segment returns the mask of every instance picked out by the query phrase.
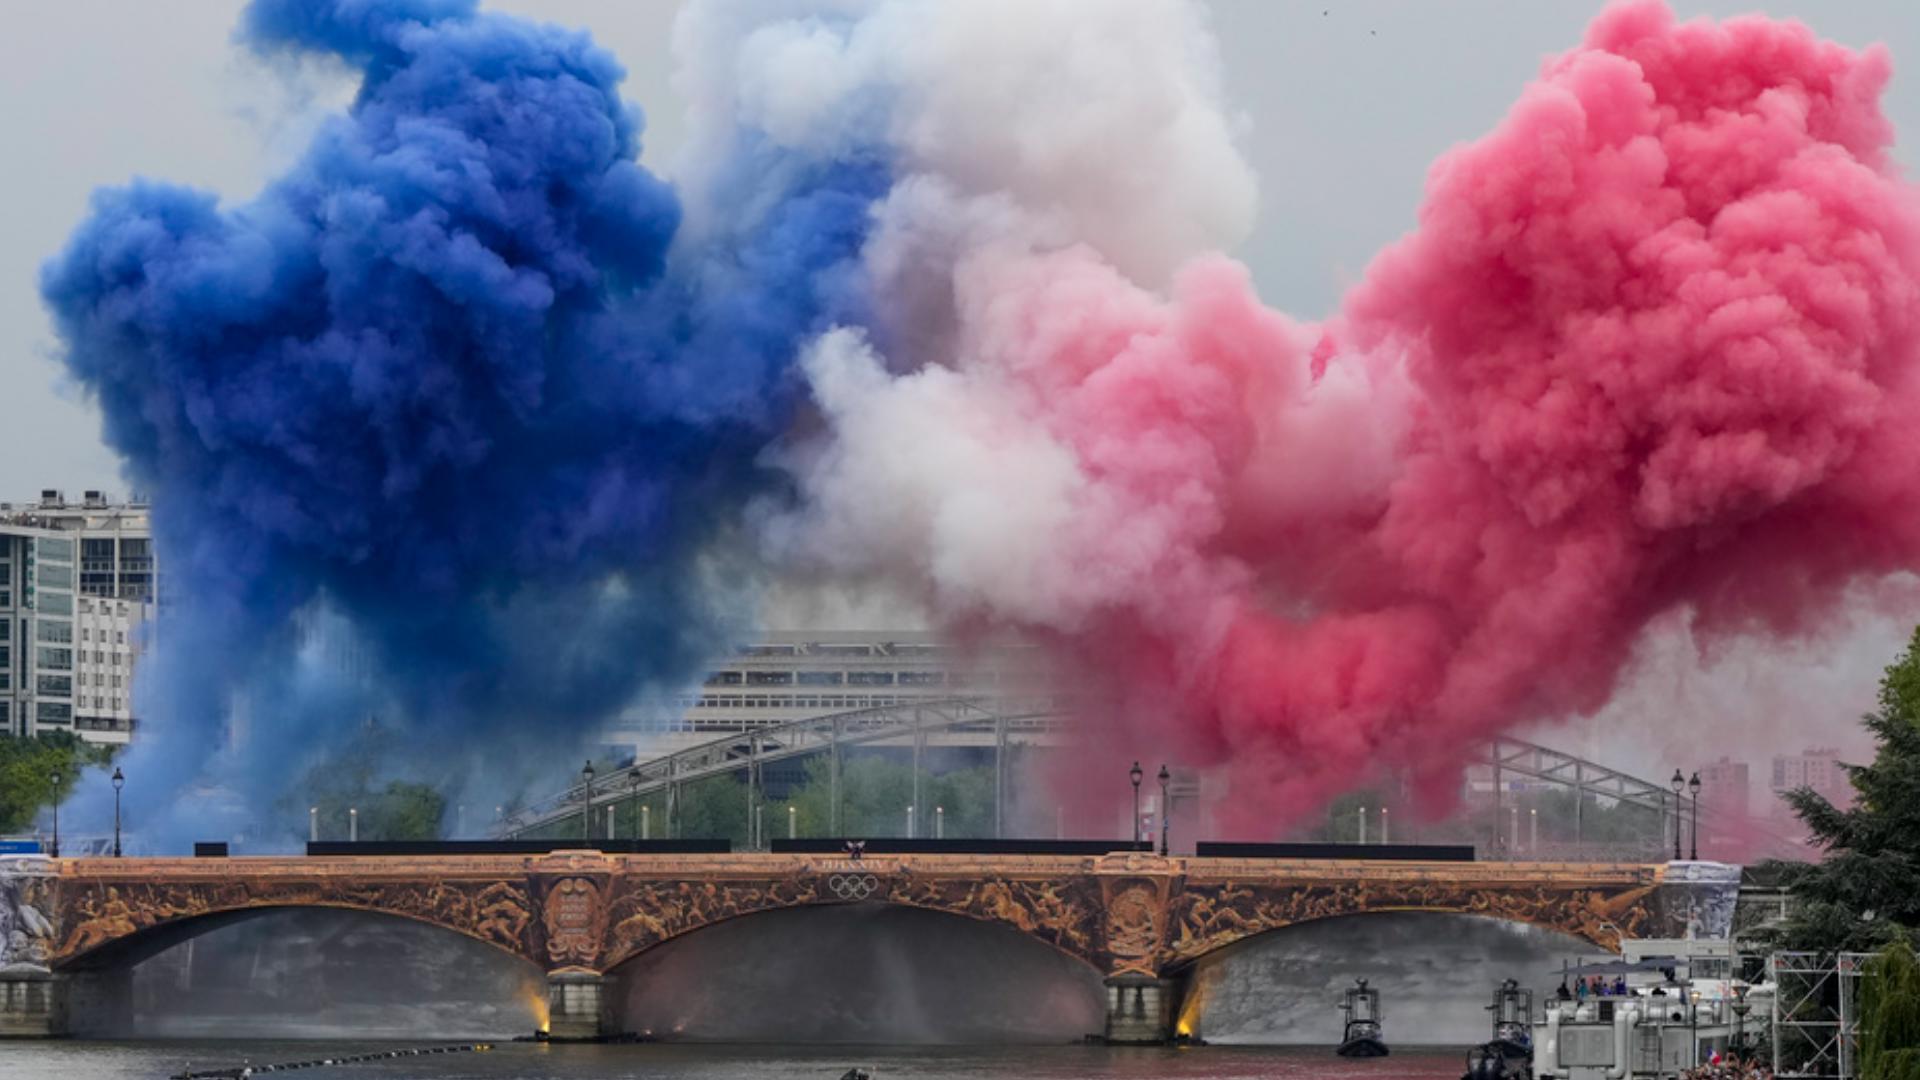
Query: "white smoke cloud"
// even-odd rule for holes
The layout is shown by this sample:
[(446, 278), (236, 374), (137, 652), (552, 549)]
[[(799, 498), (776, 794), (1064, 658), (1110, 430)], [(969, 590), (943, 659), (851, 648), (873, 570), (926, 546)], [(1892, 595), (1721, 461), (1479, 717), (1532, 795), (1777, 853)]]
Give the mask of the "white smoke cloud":
[[(915, 176), (937, 176), (947, 191), (946, 205), (978, 197), (1018, 209), (1036, 234), (1090, 244), (1132, 279), (1162, 286), (1189, 257), (1237, 245), (1251, 229), (1256, 202), (1255, 178), (1235, 143), (1237, 121), (1224, 109), (1216, 52), (1202, 7), (1179, 0), (969, 0), (959, 3), (894, 0), (819, 4), (761, 0), (756, 3), (696, 4), (677, 25), (678, 87), (691, 103), (695, 131), (728, 132), (727, 117), (779, 144), (827, 161), (883, 150), (907, 192)], [(727, 148), (697, 136), (679, 173), (688, 179), (708, 176)], [(883, 222), (916, 230), (918, 215), (882, 210)]]

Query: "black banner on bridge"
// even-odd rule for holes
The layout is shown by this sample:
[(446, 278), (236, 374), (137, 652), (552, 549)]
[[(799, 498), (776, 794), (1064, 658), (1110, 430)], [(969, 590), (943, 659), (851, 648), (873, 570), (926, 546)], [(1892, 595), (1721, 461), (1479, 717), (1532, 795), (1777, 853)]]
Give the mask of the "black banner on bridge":
[(315, 841), (307, 843), (306, 852), (308, 856), (409, 856), (505, 854), (514, 855), (536, 855), (559, 851), (593, 850), (611, 854), (723, 854), (731, 852), (731, 842), (725, 839), (674, 839), (670, 840), (610, 839), (581, 840), (577, 839), (491, 839), (485, 840), (401, 841)]
[(1145, 840), (1134, 846), (1127, 841), (1111, 840), (1005, 839), (967, 838), (963, 839), (881, 838), (829, 838), (772, 839), (770, 850), (775, 853), (848, 855), (850, 844), (860, 844), (862, 853), (870, 855), (933, 854), (1065, 855), (1100, 855), (1131, 850), (1150, 852), (1153, 846)]
[(1267, 858), (1292, 859), (1457, 862), (1471, 862), (1475, 860), (1474, 848), (1470, 845), (1376, 844), (1340, 843), (1281, 843), (1201, 841), (1196, 846), (1196, 856), (1204, 858)]

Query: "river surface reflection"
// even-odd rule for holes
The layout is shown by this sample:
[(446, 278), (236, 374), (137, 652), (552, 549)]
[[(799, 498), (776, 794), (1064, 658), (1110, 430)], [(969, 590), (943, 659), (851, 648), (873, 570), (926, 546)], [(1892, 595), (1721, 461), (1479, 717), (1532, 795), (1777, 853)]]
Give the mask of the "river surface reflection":
[[(1192, 1080), (1265, 1080), (1312, 1077), (1316, 1080), (1455, 1080), (1462, 1072), (1463, 1056), (1453, 1049), (1407, 1049), (1385, 1059), (1346, 1062), (1323, 1048), (1204, 1047), (1177, 1049), (1090, 1046), (956, 1047), (811, 1047), (688, 1045), (550, 1046), (505, 1043), (493, 1051), (300, 1070), (285, 1075), (303, 1080), (817, 1080), (836, 1080), (852, 1065), (865, 1066), (880, 1080), (1083, 1080), (1087, 1078), (1188, 1078)], [(358, 1054), (404, 1045), (399, 1043), (246, 1041), (55, 1041), (0, 1043), (0, 1080), (160, 1080), (190, 1065), (195, 1070)]]

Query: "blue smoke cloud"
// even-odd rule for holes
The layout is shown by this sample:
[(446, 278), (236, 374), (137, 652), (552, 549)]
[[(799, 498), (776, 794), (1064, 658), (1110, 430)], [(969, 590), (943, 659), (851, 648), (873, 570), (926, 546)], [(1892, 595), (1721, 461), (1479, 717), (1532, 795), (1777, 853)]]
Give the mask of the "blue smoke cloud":
[[(225, 207), (207, 193), (147, 180), (96, 193), (90, 214), (40, 281), (72, 374), (100, 400), (106, 431), (134, 482), (151, 492), (167, 597), (135, 699), (146, 723), (126, 764), (134, 812), (150, 821), (197, 779), (215, 779), (253, 811), (381, 709), (432, 757), (479, 745), (499, 759), (576, 746), (571, 737), (658, 680), (683, 678), (714, 647), (725, 613), (707, 569), (743, 501), (774, 483), (755, 458), (805, 403), (795, 355), (804, 339), (831, 323), (865, 321), (857, 255), (889, 171), (880, 153), (829, 162), (781, 161), (745, 131), (728, 188), (753, 188), (752, 209), (696, 244), (676, 244), (681, 207), (672, 188), (638, 164), (642, 115), (617, 96), (623, 69), (585, 35), (477, 10), (472, 0), (255, 0), (237, 36), (266, 58), (330, 55), (360, 75), (351, 109), (326, 123), (299, 164), (248, 203)], [(374, 677), (351, 683), (315, 659), (309, 614), (322, 606), (349, 625)], [(208, 828), (202, 806), (178, 828)]]

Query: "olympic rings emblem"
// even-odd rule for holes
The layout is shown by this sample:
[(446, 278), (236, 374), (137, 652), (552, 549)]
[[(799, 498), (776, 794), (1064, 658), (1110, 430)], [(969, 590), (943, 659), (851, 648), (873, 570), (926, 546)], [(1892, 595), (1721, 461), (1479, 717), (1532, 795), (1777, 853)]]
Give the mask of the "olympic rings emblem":
[(880, 881), (875, 875), (854, 873), (848, 874), (835, 873), (826, 880), (829, 890), (840, 899), (846, 901), (857, 901), (866, 899), (880, 889)]

